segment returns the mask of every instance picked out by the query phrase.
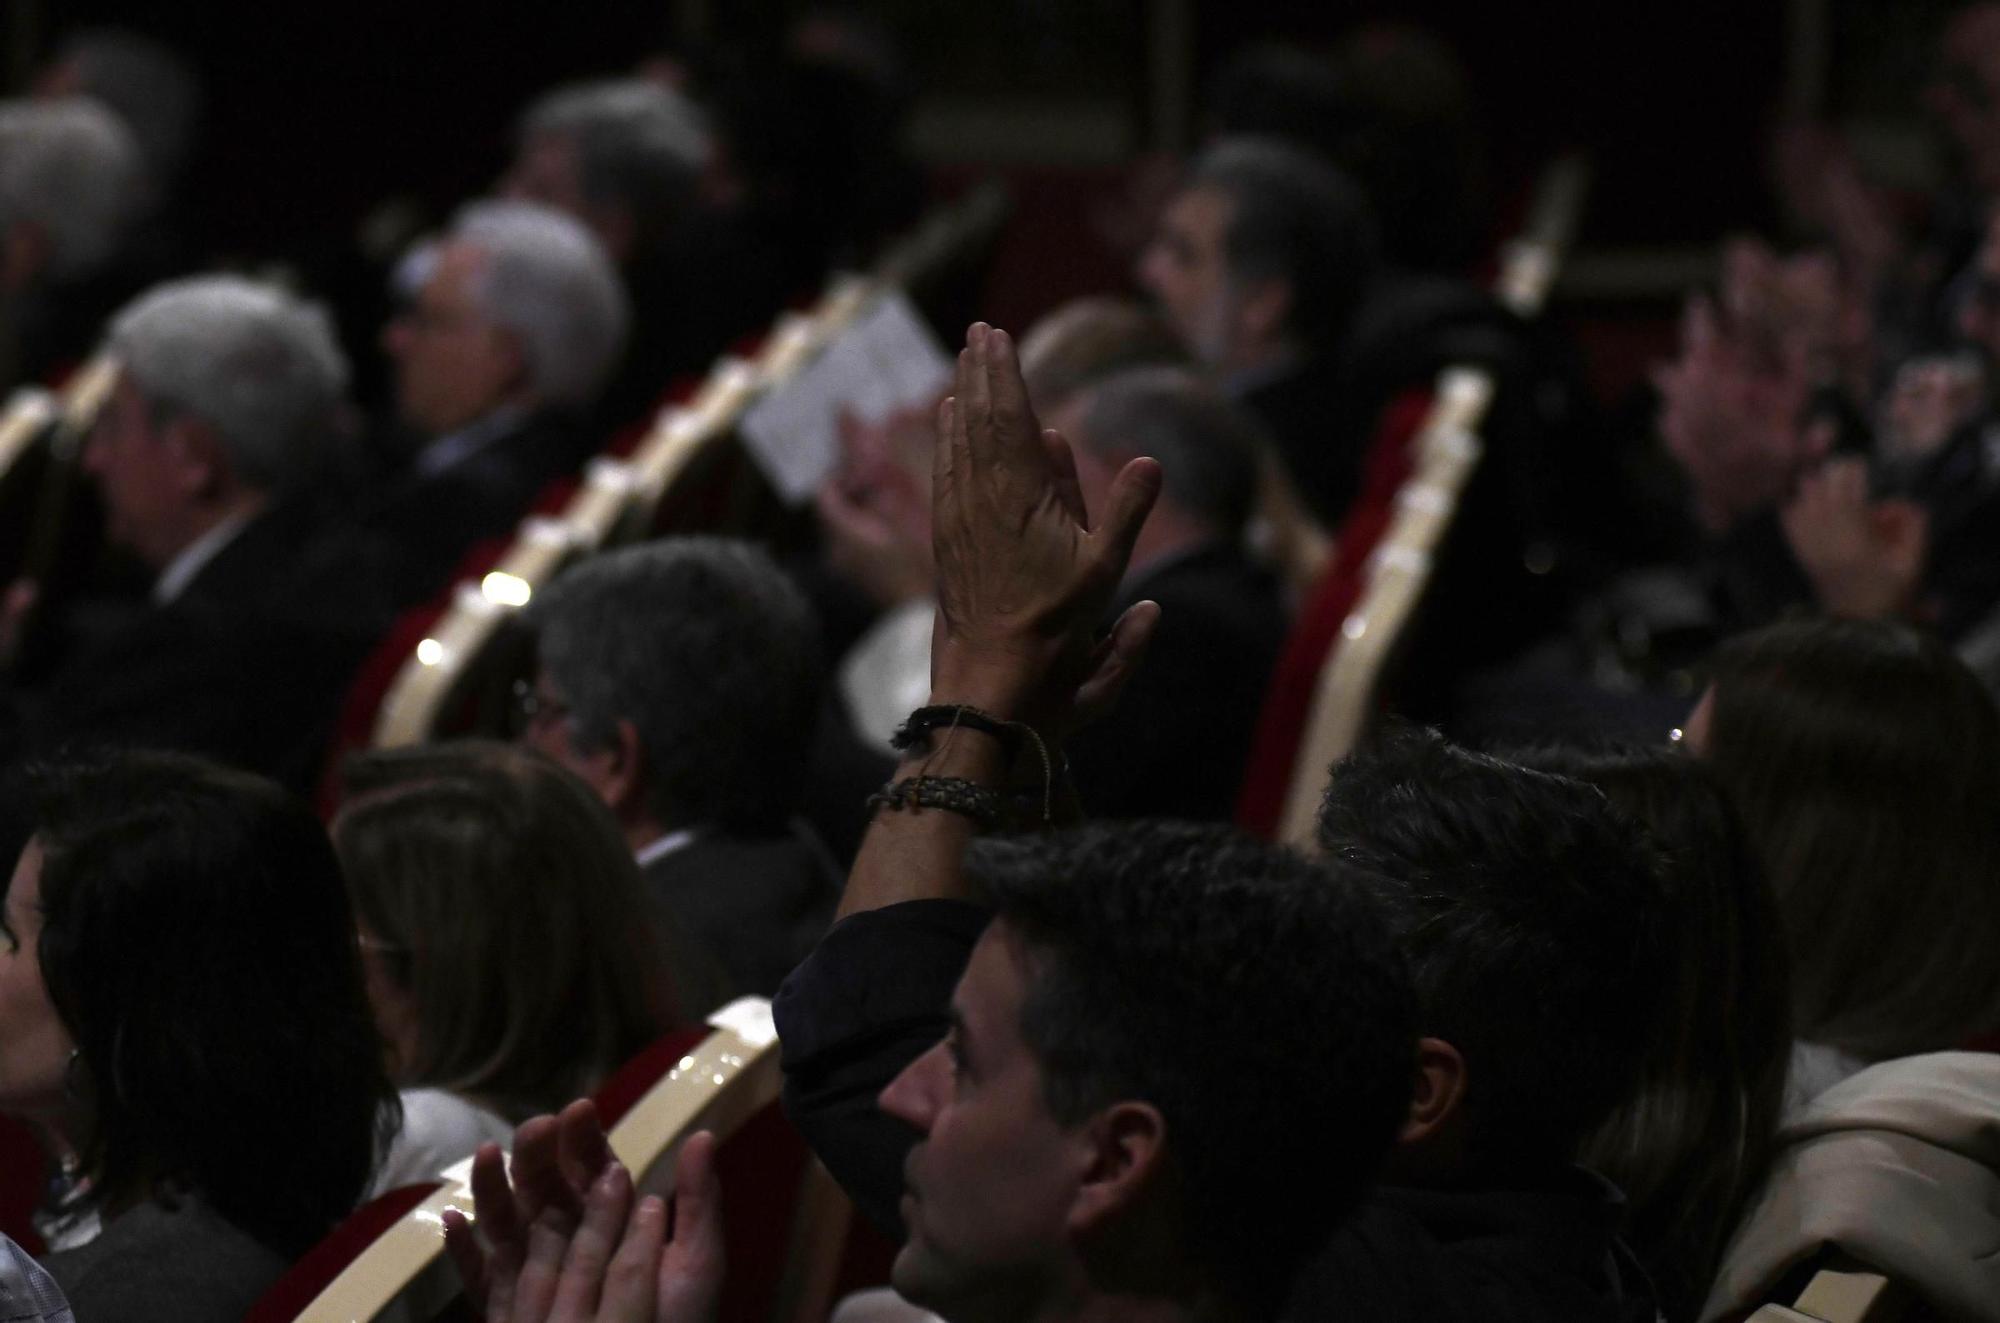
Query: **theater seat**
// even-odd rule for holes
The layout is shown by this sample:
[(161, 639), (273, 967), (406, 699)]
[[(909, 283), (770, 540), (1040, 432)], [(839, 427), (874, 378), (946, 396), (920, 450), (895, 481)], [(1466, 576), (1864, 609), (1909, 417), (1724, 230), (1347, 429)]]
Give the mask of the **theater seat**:
[(1933, 1316), (1910, 1297), (1909, 1293), (1884, 1275), (1862, 1270), (1820, 1269), (1813, 1276), (1791, 1305), (1766, 1304), (1748, 1316), (1750, 1323), (1918, 1323)]

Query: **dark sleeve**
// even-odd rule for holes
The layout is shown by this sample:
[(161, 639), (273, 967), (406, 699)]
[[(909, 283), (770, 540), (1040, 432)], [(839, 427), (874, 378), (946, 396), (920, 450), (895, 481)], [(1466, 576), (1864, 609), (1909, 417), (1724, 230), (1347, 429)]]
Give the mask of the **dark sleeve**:
[(1811, 582), (1793, 555), (1776, 511), (1768, 510), (1743, 520), (1711, 548), (1711, 567), (1726, 632), (1758, 627), (1801, 607), (1812, 608), (1816, 599)]
[(917, 1137), (910, 1127), (878, 1110), (876, 1097), (906, 1066), (945, 1037), (951, 993), (989, 916), (985, 909), (961, 901), (921, 899), (852, 915), (835, 926), (783, 984), (772, 1006), (783, 1048), (784, 1106), (793, 1123), (868, 1220), (899, 1243), (904, 1237), (899, 1215), (903, 1159)]

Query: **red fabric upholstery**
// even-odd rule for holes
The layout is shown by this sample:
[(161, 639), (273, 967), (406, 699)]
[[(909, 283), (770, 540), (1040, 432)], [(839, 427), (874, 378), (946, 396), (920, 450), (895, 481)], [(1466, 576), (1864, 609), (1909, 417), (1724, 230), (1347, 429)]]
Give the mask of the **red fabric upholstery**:
[(357, 1210), (310, 1250), (252, 1306), (245, 1316), (245, 1323), (290, 1323), (370, 1245), (439, 1187), (436, 1181), (401, 1187), (385, 1193)]
[(1384, 534), (1395, 511), (1395, 498), (1414, 466), (1412, 444), (1433, 403), (1429, 390), (1410, 390), (1392, 400), (1385, 408), (1365, 460), (1361, 492), (1337, 535), (1333, 562), (1303, 602), (1270, 681), (1237, 808), (1237, 823), (1245, 829), (1269, 838), (1278, 828), (1320, 674), (1334, 652), (1341, 626), (1360, 596), (1367, 559)]
[(32, 1222), (32, 1215), (41, 1202), (48, 1183), (49, 1167), (47, 1157), (34, 1133), (27, 1125), (10, 1117), (0, 1116), (0, 1230), (33, 1254), (39, 1254), (44, 1246)]

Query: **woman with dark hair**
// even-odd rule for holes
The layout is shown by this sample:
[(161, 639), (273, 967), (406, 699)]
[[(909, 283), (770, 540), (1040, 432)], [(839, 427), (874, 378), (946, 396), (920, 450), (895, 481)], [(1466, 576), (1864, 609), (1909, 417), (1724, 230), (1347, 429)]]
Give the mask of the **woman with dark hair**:
[(1943, 645), (1899, 625), (1814, 620), (1780, 624), (1732, 641), (1715, 658), (1711, 686), (1689, 721), (1686, 739), (1733, 797), (1775, 893), (1791, 965), (1796, 1034), (1786, 1110), (1766, 1179), (1727, 1250), (1703, 1317), (1724, 1316), (1767, 1299), (1770, 1288), (1831, 1252), (1889, 1275), (1947, 1317), (1993, 1318), (2000, 1291), (2000, 1151), (2000, 1055), (1954, 1050), (2000, 1027), (2000, 717), (1973, 674)]
[[(401, 1094), (406, 1121), (376, 1177), (376, 1190), (430, 1178), (487, 1142), (506, 1143), (516, 1123), (590, 1093), (607, 1074), (659, 1034), (671, 1018), (671, 1004), (637, 867), (608, 811), (586, 785), (548, 759), (514, 746), (480, 740), (368, 753), (350, 763), (344, 776), (348, 798), (332, 829), (357, 915), (368, 989)], [(676, 951), (678, 974), (698, 957)]]
[(1711, 772), (1673, 750), (1613, 746), (1600, 749), (1557, 749), (1524, 754), (1517, 761), (1594, 785), (1650, 835), (1664, 853), (1673, 904), (1675, 977), (1666, 1020), (1653, 1035), (1640, 1086), (1583, 1146), (1580, 1161), (1618, 1184), (1629, 1201), (1624, 1237), (1648, 1269), (1667, 1319), (1692, 1319), (1705, 1297), (1726, 1240), (1763, 1173), (1782, 1108), (1792, 1030), (1784, 939), (1773, 898), (1733, 809)]
[(61, 1157), (71, 1186), (60, 1207), (66, 1223), (46, 1264), (81, 1319), (232, 1320), (356, 1203), (395, 1111), (361, 981), (348, 901), (325, 833), (311, 813), (267, 781), (179, 755), (123, 753), (33, 768), (27, 795), (32, 834), (8, 881), (0, 943), (0, 1108), (34, 1123)]

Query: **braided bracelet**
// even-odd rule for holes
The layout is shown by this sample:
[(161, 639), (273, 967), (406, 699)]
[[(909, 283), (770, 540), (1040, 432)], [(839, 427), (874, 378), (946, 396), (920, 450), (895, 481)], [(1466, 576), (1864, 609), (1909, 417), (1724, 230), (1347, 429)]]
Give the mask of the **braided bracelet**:
[(919, 775), (892, 782), (868, 799), (869, 809), (887, 807), (900, 810), (930, 808), (955, 812), (972, 819), (981, 829), (991, 831), (1000, 828), (1006, 820), (1005, 806), (997, 792), (964, 778)]

